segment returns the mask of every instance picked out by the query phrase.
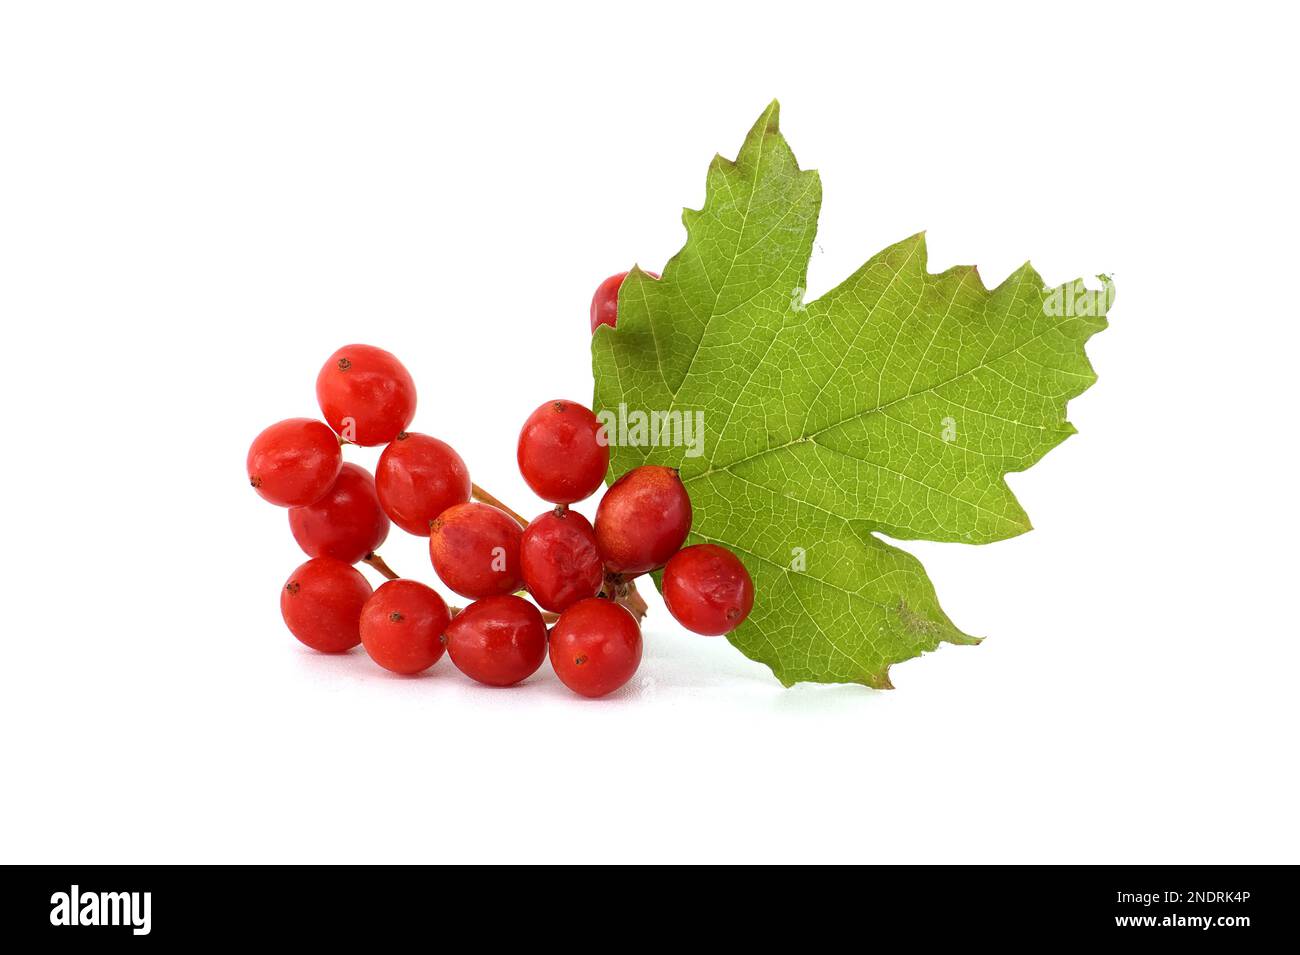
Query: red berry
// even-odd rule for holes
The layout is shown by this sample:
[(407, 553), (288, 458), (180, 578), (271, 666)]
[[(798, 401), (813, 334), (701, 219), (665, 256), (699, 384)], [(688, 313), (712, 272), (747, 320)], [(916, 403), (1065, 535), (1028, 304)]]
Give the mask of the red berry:
[(345, 463), (330, 491), (315, 504), (289, 509), (289, 521), (292, 534), (299, 545), (309, 557), (330, 557), (353, 565), (379, 547), (388, 536), (389, 520), (380, 506), (373, 479), (369, 472), (354, 463)]
[(281, 592), (280, 605), (285, 623), (297, 639), (313, 649), (324, 652), (341, 652), (356, 646), (361, 640), (359, 627), (362, 609), (372, 592), (371, 586), (355, 567), (331, 558), (323, 557), (309, 560), (294, 571)]
[(251, 485), (266, 500), (282, 507), (295, 507), (313, 504), (328, 492), (339, 474), (342, 464), (342, 456), (336, 435), (322, 421), (305, 418), (292, 418), (274, 424), (262, 431), (253, 441), (247, 456), (247, 471)]
[(642, 640), (639, 626), (633, 616), (617, 603), (602, 598), (590, 598), (579, 602), (562, 613), (550, 636), (550, 657), (554, 670), (564, 684), (580, 695), (594, 698), (609, 694), (626, 684), (635, 673), (642, 655)]
[(316, 384), (317, 397), (326, 421), (345, 440), (363, 446), (386, 444), (407, 428), (414, 416), (416, 405), (416, 389), (411, 375), (393, 354), (373, 346), (355, 344), (343, 347), (330, 356), (319, 373)]
[(510, 686), (535, 673), (546, 656), (547, 640), (545, 624), (538, 609), (526, 600), (514, 595), (500, 595), (477, 600), (455, 616), (446, 630), (447, 649), (455, 666), (472, 679), (491, 686)]
[(593, 333), (599, 325), (604, 324), (615, 328), (617, 319), (617, 302), (619, 290), (628, 273), (620, 272), (605, 279), (597, 288), (592, 298), (590, 319), (591, 329)]
[(555, 400), (543, 404), (530, 415), (520, 432), (517, 448), (517, 458), (521, 474), (532, 490), (542, 499), (558, 504), (570, 504), (587, 498), (601, 486), (608, 468), (610, 453), (604, 431), (596, 416), (587, 408), (573, 401)]
[[(621, 272), (607, 278), (598, 286), (592, 300), (590, 317), (591, 331), (594, 333), (599, 325), (605, 324), (615, 328), (617, 320), (618, 293), (629, 272)], [(658, 273), (648, 272), (646, 274), (658, 279)]]
[(447, 443), (428, 435), (402, 432), (383, 450), (376, 468), (376, 481), (379, 500), (384, 510), (399, 527), (411, 534), (428, 537), (430, 523), (449, 507), (470, 501), (471, 483), (467, 467), (461, 457)]
[(594, 528), (600, 552), (608, 569), (629, 576), (643, 573), (663, 565), (677, 552), (691, 529), (692, 513), (689, 497), (676, 471), (668, 467), (646, 465), (634, 469), (621, 477), (606, 492), (598, 507)]
[(523, 581), (520, 569), (520, 547), (522, 532), (518, 523), (499, 509), (476, 501), (452, 506), (430, 524), (430, 556), (437, 574), (447, 586), (460, 595), (475, 599), (511, 593), (522, 588)]
[(662, 591), (665, 603), (675, 619), (689, 630), (702, 635), (721, 635), (731, 632), (745, 620), (752, 609), (754, 598), (753, 582), (745, 566), (732, 552), (720, 546), (706, 543), (691, 546), (681, 550), (669, 560), (664, 570)]
[(525, 583), (535, 599), (546, 610), (561, 612), (579, 600), (595, 596), (603, 583), (604, 571), (591, 524), (579, 512), (558, 508), (534, 519), (523, 532), (520, 553), (521, 572)]
[(386, 669), (401, 674), (415, 674), (429, 668), (441, 658), (444, 652), (443, 637), (451, 618), (445, 602), (434, 590), (414, 580), (399, 579), (388, 581), (379, 587), (365, 604), (360, 616), (360, 637), (366, 651), (375, 662)]

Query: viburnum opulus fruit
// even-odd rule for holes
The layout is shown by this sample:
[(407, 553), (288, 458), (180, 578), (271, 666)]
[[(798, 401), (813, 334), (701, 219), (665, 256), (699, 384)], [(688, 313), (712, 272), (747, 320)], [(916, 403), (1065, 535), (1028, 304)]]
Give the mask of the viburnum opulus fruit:
[(692, 521), (692, 511), (690, 499), (676, 471), (668, 467), (648, 465), (633, 469), (621, 477), (607, 490), (598, 507), (594, 527), (601, 555), (608, 570), (627, 576), (634, 576), (662, 566), (676, 553), (689, 533)]
[[(629, 272), (620, 272), (609, 277), (600, 283), (593, 296), (590, 311), (590, 327), (593, 334), (601, 324), (615, 327), (617, 323), (617, 308), (619, 292)], [(648, 271), (647, 274), (657, 279), (660, 274)]]
[(363, 446), (376, 446), (391, 441), (411, 423), (416, 409), (416, 389), (411, 375), (396, 357), (383, 349), (368, 345), (354, 344), (339, 349), (325, 362), (318, 375), (316, 385), (317, 398), (326, 421), (345, 440)]
[(302, 550), (312, 557), (331, 557), (353, 565), (378, 548), (389, 535), (390, 521), (380, 506), (373, 477), (363, 468), (350, 462), (344, 464), (331, 488), (321, 499), (310, 505), (292, 508), (288, 512), (291, 532)]
[(642, 636), (636, 620), (625, 608), (610, 600), (590, 597), (572, 606), (563, 613), (551, 631), (549, 653), (553, 668), (562, 682), (577, 694), (594, 698), (609, 694), (626, 684), (636, 672), (642, 656)]
[(360, 644), (360, 618), (363, 606), (372, 594), (372, 588), (360, 572), (350, 565), (332, 558), (312, 558), (297, 568), (281, 590), (280, 602), (283, 619), (293, 635), (310, 648), (324, 652), (341, 652)]
[(444, 653), (443, 636), (451, 620), (447, 605), (433, 589), (414, 580), (398, 579), (389, 581), (380, 586), (366, 602), (360, 615), (360, 637), (367, 654), (382, 667), (396, 673), (409, 675), (421, 672), (436, 663)]
[[(675, 469), (653, 465), (635, 468), (613, 483), (598, 506), (595, 525), (569, 506), (597, 492), (605, 478), (611, 454), (597, 415), (576, 401), (551, 400), (533, 410), (520, 432), (515, 450), (521, 473), (534, 492), (557, 506), (528, 523), (470, 482), (468, 468), (453, 448), (434, 437), (405, 430), (415, 410), (415, 386), (397, 358), (372, 346), (350, 345), (333, 354), (318, 376), (318, 397), (327, 422), (293, 418), (269, 427), (254, 441), (248, 456), (249, 481), (268, 501), (288, 507), (291, 533), (311, 559), (295, 570), (280, 593), (284, 623), (303, 644), (323, 652), (343, 652), (361, 643), (374, 663), (397, 674), (416, 674), (432, 666), (448, 651), (459, 671), (488, 686), (512, 686), (536, 672), (548, 655), (562, 683), (588, 698), (604, 696), (625, 685), (637, 670), (643, 651), (639, 620), (623, 604), (645, 608), (629, 578), (665, 565), (665, 597), (674, 616), (700, 633), (724, 633), (742, 622), (753, 603), (753, 585), (740, 562), (726, 550), (706, 545), (679, 551), (693, 521), (691, 502)], [(414, 535), (427, 536), (431, 564), (445, 586), (474, 602), (455, 613), (432, 587), (397, 576), (374, 551), (386, 540), (392, 521)], [(374, 475), (355, 463), (343, 463), (340, 444), (385, 445)], [(390, 580), (376, 590), (352, 564), (363, 561)], [(516, 594), (524, 587), (539, 607), (559, 616), (549, 639), (541, 609)]]
[(665, 603), (673, 617), (687, 629), (702, 635), (721, 635), (731, 632), (745, 620), (753, 606), (754, 589), (751, 577), (741, 561), (730, 551), (718, 545), (704, 543), (682, 549), (670, 559), (664, 569), (662, 590)]
[(393, 522), (408, 533), (428, 537), (431, 522), (449, 507), (470, 501), (472, 486), (468, 470), (461, 456), (445, 442), (427, 435), (402, 431), (382, 452), (376, 468), (376, 485), (380, 503)]
[(603, 483), (609, 464), (610, 452), (604, 431), (597, 418), (588, 408), (572, 401), (554, 400), (542, 405), (531, 414), (521, 429), (517, 445), (517, 460), (521, 474), (532, 490), (544, 500), (557, 504), (571, 504), (590, 497)]
[(432, 522), (430, 529), (430, 557), (439, 578), (456, 593), (474, 599), (511, 593), (521, 588), (523, 583), (520, 567), (520, 547), (522, 530), (515, 520), (497, 508), (477, 501), (452, 506)]
[(600, 590), (604, 579), (604, 567), (599, 553), (593, 528), (586, 518), (578, 512), (560, 507), (536, 517), (524, 530), (521, 541), (520, 558), (521, 572), (526, 586), (539, 605), (548, 611), (560, 612), (582, 599), (595, 596)]
[(547, 655), (547, 637), (545, 624), (537, 607), (517, 596), (508, 594), (478, 599), (454, 617), (446, 632), (448, 651), (456, 667), (472, 679), (491, 686), (509, 686), (519, 682), (536, 672)]
[(254, 439), (247, 455), (246, 466), (250, 484), (262, 498), (278, 506), (295, 507), (313, 504), (330, 489), (342, 466), (342, 456), (336, 435), (322, 421), (305, 418), (291, 418), (269, 426)]

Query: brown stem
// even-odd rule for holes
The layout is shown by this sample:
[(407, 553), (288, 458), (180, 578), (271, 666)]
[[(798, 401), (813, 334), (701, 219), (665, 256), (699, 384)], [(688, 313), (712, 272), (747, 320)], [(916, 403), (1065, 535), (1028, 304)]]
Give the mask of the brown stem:
[(639, 625), (647, 614), (648, 606), (637, 590), (633, 582), (627, 582), (626, 591), (616, 598), (617, 602), (634, 615)]
[(362, 560), (365, 562), (389, 580), (399, 579), (399, 575), (395, 573), (379, 555), (373, 552), (366, 555)]
[(472, 496), (479, 501), (497, 508), (506, 513), (519, 523), (521, 527), (527, 527), (529, 521), (495, 497), (476, 484), (471, 484)]
[(633, 580), (625, 580), (621, 574), (607, 572), (602, 595), (613, 600), (633, 614), (639, 625), (647, 614), (648, 606), (639, 593)]

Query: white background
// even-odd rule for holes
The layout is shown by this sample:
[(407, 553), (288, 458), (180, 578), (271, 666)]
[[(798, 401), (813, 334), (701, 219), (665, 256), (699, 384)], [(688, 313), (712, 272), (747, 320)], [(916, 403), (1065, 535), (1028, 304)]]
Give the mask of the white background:
[[(0, 858), (7, 862), (270, 861), (879, 861), (1300, 862), (1296, 807), (1296, 340), (1295, 24), (1284, 6), (1041, 5), (859, 6), (806, 3), (552, 6), (236, 3), (6, 4), (0, 17), (0, 290), (4, 440), (3, 653), (0, 657)], [(894, 692), (805, 685), (787, 690), (724, 642), (686, 634), (654, 603), (643, 667), (629, 690), (594, 704), (571, 696), (547, 669), (521, 687), (499, 692), (468, 683), (445, 659), (423, 679), (392, 678), (358, 652), (330, 658), (300, 648), (280, 622), (277, 590), (301, 557), (284, 515), (251, 493), (243, 471), (247, 442), (270, 421), (315, 413), (314, 374), (334, 347), (359, 339), (397, 352), (422, 388), (415, 427), (453, 442), (480, 482), (523, 511), (540, 511), (513, 467), (516, 429), (543, 399), (590, 399), (587, 302), (598, 280), (635, 262), (656, 269), (683, 243), (680, 208), (702, 203), (706, 165), (716, 150), (730, 156), (772, 96), (801, 164), (821, 170), (825, 196), (809, 298), (829, 288), (882, 246), (927, 228), (932, 271), (973, 261), (991, 286), (1029, 256), (1050, 284), (1109, 271), (1119, 284), (1111, 327), (1088, 348), (1101, 381), (1069, 409), (1080, 433), (1012, 483), (1037, 530), (991, 547), (915, 544), (951, 617), (985, 644), (941, 650), (893, 669)], [(383, 552), (397, 569), (432, 582), (423, 546), (395, 529)]]

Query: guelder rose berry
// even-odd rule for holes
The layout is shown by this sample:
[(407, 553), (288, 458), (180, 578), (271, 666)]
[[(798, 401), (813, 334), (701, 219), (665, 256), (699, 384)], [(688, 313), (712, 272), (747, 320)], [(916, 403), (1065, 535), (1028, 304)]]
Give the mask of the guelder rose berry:
[(295, 507), (313, 504), (329, 491), (342, 468), (342, 457), (336, 435), (322, 421), (305, 418), (292, 418), (270, 425), (254, 439), (248, 453), (246, 464), (250, 484), (262, 498), (278, 506)]
[(520, 559), (521, 528), (515, 520), (497, 508), (476, 501), (454, 506), (441, 514), (430, 526), (430, 557), (437, 574), (448, 587), (460, 595), (474, 599), (511, 593), (523, 587)]
[[(602, 324), (615, 328), (617, 321), (618, 296), (621, 287), (629, 272), (620, 272), (604, 280), (597, 288), (593, 296), (590, 313), (590, 326), (593, 333)], [(656, 280), (660, 277), (658, 273), (645, 272)]]
[[(590, 409), (570, 400), (551, 400), (534, 410), (519, 433), (516, 451), (521, 473), (533, 491), (556, 506), (528, 523), (472, 484), (464, 460), (442, 440), (406, 430), (415, 412), (416, 392), (410, 374), (392, 354), (369, 345), (347, 345), (329, 358), (317, 377), (317, 396), (326, 421), (293, 418), (268, 427), (254, 440), (247, 459), (249, 481), (265, 499), (288, 508), (291, 533), (311, 559), (296, 569), (281, 591), (281, 616), (298, 641), (321, 652), (343, 652), (361, 643), (375, 664), (398, 674), (421, 673), (448, 653), (459, 670), (485, 685), (510, 686), (534, 674), (548, 654), (556, 674), (567, 687), (584, 697), (604, 697), (629, 683), (640, 663), (643, 645), (638, 619), (617, 600), (645, 609), (629, 578), (662, 567), (664, 600), (673, 616), (696, 633), (723, 634), (741, 625), (755, 600), (752, 579), (733, 553), (712, 544), (680, 549), (692, 527), (692, 504), (677, 469), (655, 465), (640, 466), (619, 477), (602, 497), (593, 523), (568, 507), (598, 491), (609, 469), (610, 451), (605, 430)], [(415, 535), (427, 535), (431, 563), (444, 584), (473, 603), (454, 615), (438, 592), (411, 579), (395, 578), (375, 590), (352, 564), (364, 559), (387, 577), (396, 578), (374, 551), (387, 539), (391, 521)], [(604, 282), (593, 303), (592, 325), (616, 323), (617, 297), (626, 272)], [(342, 462), (341, 442), (365, 446), (385, 444), (373, 477), (363, 466)], [(541, 607), (560, 615), (549, 636)], [(535, 604), (517, 595), (526, 586)]]
[(598, 506), (594, 528), (600, 552), (608, 570), (628, 576), (638, 575), (664, 565), (678, 550), (690, 531), (692, 514), (689, 497), (676, 471), (667, 467), (648, 465), (633, 469), (616, 481), (607, 491)]
[(533, 491), (544, 500), (557, 504), (571, 504), (589, 497), (602, 485), (608, 468), (610, 453), (604, 430), (591, 410), (575, 402), (554, 399), (542, 405), (529, 416), (520, 432), (517, 447), (517, 460), (522, 475)]
[(745, 620), (753, 607), (754, 589), (751, 577), (741, 561), (730, 550), (707, 542), (682, 549), (668, 561), (663, 574), (663, 595), (666, 606), (675, 619), (689, 630), (702, 635), (721, 635), (731, 632)]
[(448, 652), (455, 666), (472, 679), (491, 686), (509, 686), (519, 682), (536, 672), (545, 658), (547, 650), (546, 627), (539, 611), (529, 602), (515, 595), (501, 595), (477, 600), (455, 616), (446, 632)]
[(638, 669), (642, 653), (642, 637), (635, 618), (622, 606), (603, 598), (591, 598), (579, 602), (561, 614), (551, 633), (549, 653), (553, 668), (562, 682), (577, 694), (594, 698), (609, 694), (626, 684)]
[(401, 432), (384, 450), (376, 467), (376, 486), (381, 505), (393, 522), (409, 533), (420, 536), (428, 536), (431, 522), (450, 507), (470, 501), (472, 486), (468, 470), (462, 458), (445, 442), (424, 434)]
[(595, 596), (600, 590), (605, 575), (592, 525), (578, 512), (558, 507), (533, 520), (523, 532), (520, 555), (523, 579), (529, 591), (540, 606), (550, 611), (561, 612), (579, 600)]
[(374, 446), (388, 443), (409, 426), (416, 409), (416, 389), (411, 375), (396, 357), (387, 351), (370, 345), (354, 344), (338, 349), (326, 362), (318, 374), (316, 389), (318, 401), (327, 422), (344, 439), (360, 446)]
[(360, 619), (360, 637), (367, 654), (379, 665), (395, 673), (410, 675), (421, 672), (436, 663), (444, 653), (443, 636), (451, 620), (447, 606), (440, 596), (430, 588), (414, 580), (399, 579), (388, 581), (378, 588), (364, 605)]
[(360, 618), (362, 609), (372, 592), (371, 586), (356, 568), (337, 560), (323, 557), (310, 560), (298, 567), (281, 590), (280, 602), (283, 619), (294, 636), (307, 646), (322, 652), (343, 652), (360, 643)]
[(378, 548), (387, 537), (391, 523), (380, 506), (373, 478), (364, 468), (352, 463), (345, 463), (330, 490), (314, 504), (289, 509), (289, 522), (292, 534), (299, 545), (309, 557), (330, 557), (353, 565)]

